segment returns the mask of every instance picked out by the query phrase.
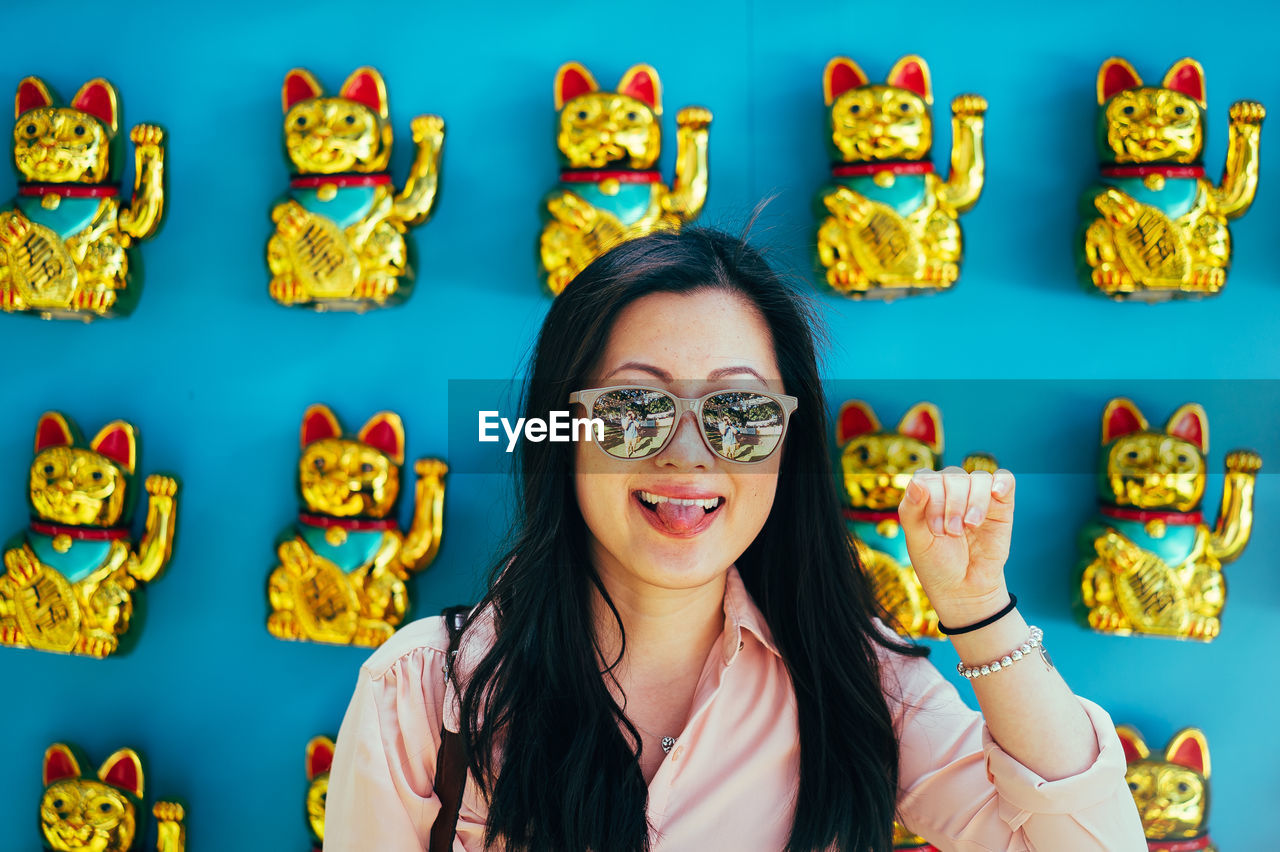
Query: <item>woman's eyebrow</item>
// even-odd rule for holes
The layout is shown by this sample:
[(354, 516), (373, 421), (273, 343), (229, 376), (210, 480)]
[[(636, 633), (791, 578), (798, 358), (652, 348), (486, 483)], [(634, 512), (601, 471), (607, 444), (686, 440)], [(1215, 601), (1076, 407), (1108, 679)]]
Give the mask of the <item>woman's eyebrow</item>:
[[(635, 370), (648, 373), (665, 382), (670, 383), (673, 379), (671, 374), (655, 366), (641, 362), (629, 361), (618, 366), (605, 377), (606, 380), (619, 372), (626, 370)], [(754, 368), (743, 365), (717, 368), (707, 376), (707, 381), (715, 381), (736, 374), (748, 374), (753, 376), (763, 383), (768, 381)]]

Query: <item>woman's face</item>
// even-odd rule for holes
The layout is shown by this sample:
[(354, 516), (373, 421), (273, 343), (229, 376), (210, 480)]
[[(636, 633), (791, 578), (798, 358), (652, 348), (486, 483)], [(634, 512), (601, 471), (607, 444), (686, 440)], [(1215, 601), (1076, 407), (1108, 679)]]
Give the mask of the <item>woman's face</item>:
[[(613, 458), (585, 440), (575, 446), (575, 482), (577, 499), (588, 528), (590, 554), (602, 577), (671, 589), (693, 588), (716, 580), (746, 549), (766, 522), (775, 495), (782, 447), (761, 464), (738, 464), (715, 455), (702, 440), (694, 412), (685, 412), (667, 446), (655, 456), (633, 461)], [(620, 312), (599, 363), (589, 378), (588, 388), (633, 384), (654, 386), (689, 399), (729, 387), (759, 388), (785, 394), (768, 327), (755, 306), (740, 296), (719, 289), (688, 293), (655, 293), (636, 300)], [(709, 513), (699, 506), (653, 505), (650, 498), (718, 499), (719, 505)]]

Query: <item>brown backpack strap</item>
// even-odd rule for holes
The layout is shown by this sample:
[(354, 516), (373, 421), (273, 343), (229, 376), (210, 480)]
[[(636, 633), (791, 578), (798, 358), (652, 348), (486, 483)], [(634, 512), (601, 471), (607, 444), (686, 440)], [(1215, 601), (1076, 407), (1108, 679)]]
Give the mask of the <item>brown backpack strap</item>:
[[(437, 756), (434, 791), (441, 803), (441, 808), (432, 827), (428, 848), (429, 852), (448, 852), (452, 850), (467, 771), (467, 757), (464, 739), (461, 733), (448, 731), (442, 721), (440, 745)], [(442, 613), (449, 632), (450, 643), (445, 666), (446, 683), (452, 674), (452, 666), (458, 650), (459, 638), (466, 624), (470, 609), (467, 605), (446, 608)]]

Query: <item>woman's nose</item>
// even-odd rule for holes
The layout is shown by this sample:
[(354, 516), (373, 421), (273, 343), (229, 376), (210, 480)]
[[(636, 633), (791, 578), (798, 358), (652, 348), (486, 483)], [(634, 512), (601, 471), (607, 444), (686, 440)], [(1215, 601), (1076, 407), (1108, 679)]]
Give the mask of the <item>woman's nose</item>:
[(714, 461), (714, 457), (704, 442), (700, 433), (700, 426), (694, 412), (685, 411), (675, 426), (675, 432), (669, 444), (658, 457), (659, 464), (671, 464), (686, 467), (709, 467)]

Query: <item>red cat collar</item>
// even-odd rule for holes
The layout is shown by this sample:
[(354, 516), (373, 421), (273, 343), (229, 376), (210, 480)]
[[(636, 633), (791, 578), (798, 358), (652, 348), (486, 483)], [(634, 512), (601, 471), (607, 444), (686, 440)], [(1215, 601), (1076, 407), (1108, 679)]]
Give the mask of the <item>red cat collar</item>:
[(875, 523), (885, 520), (898, 520), (899, 516), (897, 510), (871, 510), (844, 508), (842, 511), (847, 520)]
[(831, 173), (834, 177), (852, 177), (873, 175), (885, 172), (896, 175), (912, 175), (934, 173), (934, 164), (930, 161), (885, 161), (883, 162), (851, 163), (832, 164)]
[(1199, 838), (1179, 840), (1148, 840), (1147, 843), (1149, 852), (1195, 852), (1208, 848), (1211, 841), (1207, 834)]
[(71, 184), (49, 183), (26, 183), (19, 186), (19, 195), (26, 196), (37, 196), (56, 195), (69, 198), (98, 197), (116, 197), (119, 193), (119, 186), (107, 184)]
[(397, 528), (397, 520), (390, 519), (336, 518), (322, 515), (300, 512), (298, 516), (299, 523), (309, 526), (323, 528), (337, 527), (346, 530), (360, 531), (367, 530), (385, 530)]
[(100, 541), (126, 539), (129, 535), (129, 529), (120, 527), (112, 528), (98, 528), (75, 526), (32, 521), (30, 525), (31, 530), (39, 534), (55, 537), (61, 535), (65, 535), (72, 539)]
[(1202, 511), (1187, 512), (1142, 510), (1108, 506), (1101, 506), (1099, 510), (1101, 514), (1118, 519), (1137, 521), (1144, 523), (1154, 520), (1159, 520), (1169, 525), (1197, 525), (1203, 522), (1203, 515)]
[(1101, 167), (1101, 174), (1105, 177), (1145, 177), (1151, 175), (1158, 175), (1168, 178), (1203, 178), (1205, 173), (1203, 166), (1190, 166), (1146, 164), (1144, 165), (1109, 165)]
[(561, 182), (574, 183), (596, 183), (611, 179), (616, 180), (620, 183), (627, 183), (644, 184), (660, 182), (660, 173), (656, 170), (563, 170), (560, 175)]
[(345, 174), (296, 176), (291, 179), (290, 186), (298, 189), (316, 188), (322, 185), (329, 184), (339, 188), (356, 187), (365, 187), (389, 184), (392, 178), (386, 173), (376, 173), (374, 174)]

